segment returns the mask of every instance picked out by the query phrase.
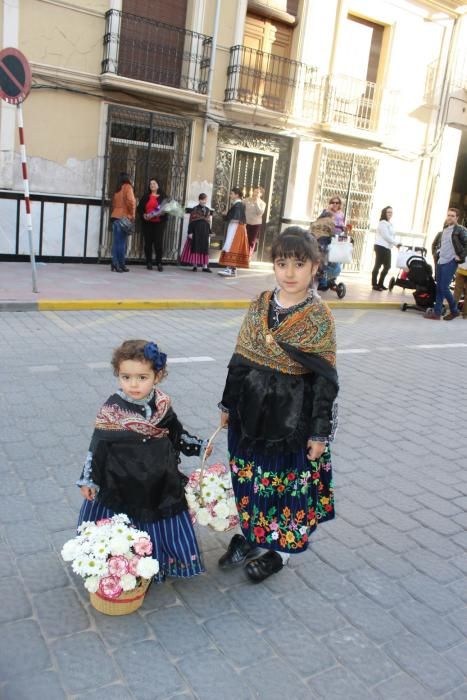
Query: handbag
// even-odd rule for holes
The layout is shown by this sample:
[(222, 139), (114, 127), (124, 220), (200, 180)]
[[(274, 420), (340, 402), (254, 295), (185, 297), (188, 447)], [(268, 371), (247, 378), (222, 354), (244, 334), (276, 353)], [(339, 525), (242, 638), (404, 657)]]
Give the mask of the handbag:
[(353, 245), (349, 238), (338, 239), (338, 237), (334, 237), (331, 241), (328, 250), (328, 258), (329, 262), (337, 263), (341, 263), (343, 264), (352, 262)]
[(135, 226), (134, 222), (129, 219), (128, 217), (123, 217), (119, 220), (121, 226), (123, 230), (127, 235), (131, 235), (134, 232)]

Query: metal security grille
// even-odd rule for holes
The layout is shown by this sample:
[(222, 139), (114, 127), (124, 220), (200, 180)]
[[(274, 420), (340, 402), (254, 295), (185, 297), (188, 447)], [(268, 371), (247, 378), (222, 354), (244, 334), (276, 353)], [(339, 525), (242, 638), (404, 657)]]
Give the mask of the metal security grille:
[[(141, 198), (147, 188), (149, 179), (154, 177), (169, 195), (180, 203), (184, 203), (190, 146), (191, 126), (190, 120), (158, 113), (121, 107), (109, 106), (103, 190), (103, 208), (101, 230), (100, 257), (109, 257), (111, 250), (110, 204), (119, 173), (126, 172), (133, 178), (136, 198)], [(178, 258), (181, 232), (181, 220), (169, 217), (165, 231), (164, 256), (171, 261)], [(142, 258), (143, 243), (138, 221), (136, 231), (129, 241), (128, 257), (135, 259)]]
[(346, 223), (352, 224), (352, 236), (354, 240), (353, 260), (345, 269), (352, 271), (359, 271), (361, 267), (364, 248), (365, 237), (368, 232), (377, 172), (379, 160), (374, 157), (340, 151), (323, 146), (318, 179), (318, 196), (315, 202), (314, 219), (318, 217), (321, 212), (327, 205), (330, 198), (334, 195), (339, 195), (343, 201), (343, 208), (346, 218)]

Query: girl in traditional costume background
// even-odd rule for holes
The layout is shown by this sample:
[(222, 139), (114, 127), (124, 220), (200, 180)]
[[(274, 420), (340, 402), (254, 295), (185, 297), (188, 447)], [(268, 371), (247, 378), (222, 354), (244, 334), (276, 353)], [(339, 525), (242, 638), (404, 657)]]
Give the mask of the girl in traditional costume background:
[(224, 218), (228, 223), (226, 237), (219, 260), (219, 264), (226, 266), (224, 270), (218, 272), (218, 274), (227, 277), (236, 277), (237, 273), (237, 268), (249, 268), (249, 249), (248, 238), (246, 228), (246, 217), (245, 206), (242, 200), (242, 190), (236, 187), (231, 190), (230, 194), (231, 206)]
[(90, 447), (78, 485), (85, 500), (80, 511), (78, 524), (110, 517), (117, 513), (126, 513), (136, 527), (147, 532), (151, 537), (154, 557), (159, 561), (160, 571), (155, 580), (162, 581), (166, 576), (189, 577), (204, 571), (183, 488), (188, 480), (178, 469), (180, 451), (189, 456), (198, 455), (205, 445), (203, 440), (189, 435), (184, 429), (172, 408), (170, 398), (157, 387), (166, 374), (166, 356), (155, 343), (142, 340), (127, 340), (113, 352), (112, 365), (120, 386), (119, 390), (109, 397), (98, 413)]
[(201, 267), (203, 272), (211, 273), (209, 266), (209, 240), (211, 232), (211, 211), (207, 205), (207, 194), (201, 193), (199, 196), (199, 204), (191, 211), (188, 229), (188, 235), (180, 260), (181, 264), (191, 265), (193, 271), (197, 271), (198, 266)]
[[(282, 568), (291, 555), (307, 550), (310, 535), (318, 522), (334, 518), (334, 502), (329, 444), (334, 430), (334, 404), (338, 389), (334, 320), (329, 309), (312, 290), (312, 281), (318, 269), (320, 257), (318, 244), (311, 234), (298, 227), (289, 227), (273, 242), (272, 253), (277, 289), (262, 293), (251, 305), (243, 322), (229, 366), (227, 379), (221, 403), (221, 423), (228, 428), (228, 446), (232, 479), (242, 533), (233, 536), (226, 553), (219, 559), (219, 566), (226, 568), (251, 560), (246, 564), (246, 574), (254, 581), (261, 581)], [(257, 549), (266, 550), (260, 557)]]

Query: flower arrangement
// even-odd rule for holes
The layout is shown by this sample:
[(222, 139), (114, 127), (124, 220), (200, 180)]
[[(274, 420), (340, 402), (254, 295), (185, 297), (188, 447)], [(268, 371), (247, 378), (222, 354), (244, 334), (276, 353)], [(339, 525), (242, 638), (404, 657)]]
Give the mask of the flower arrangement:
[(185, 489), (190, 513), (193, 523), (197, 522), (201, 525), (208, 525), (219, 532), (228, 530), (236, 526), (239, 520), (231, 483), (230, 474), (225, 466), (219, 462), (209, 467), (196, 470), (191, 474)]
[(184, 207), (176, 201), (172, 199), (165, 199), (161, 204), (160, 210), (157, 214), (165, 214), (179, 218), (183, 218), (185, 213)]
[(94, 522), (83, 522), (78, 529), (78, 535), (64, 544), (61, 554), (64, 561), (71, 562), (72, 570), (84, 578), (84, 586), (89, 592), (109, 601), (115, 601), (123, 592), (131, 591), (140, 586), (143, 580), (150, 579), (159, 571), (159, 562), (151, 557), (153, 546), (148, 534), (131, 526), (129, 519), (124, 513)]

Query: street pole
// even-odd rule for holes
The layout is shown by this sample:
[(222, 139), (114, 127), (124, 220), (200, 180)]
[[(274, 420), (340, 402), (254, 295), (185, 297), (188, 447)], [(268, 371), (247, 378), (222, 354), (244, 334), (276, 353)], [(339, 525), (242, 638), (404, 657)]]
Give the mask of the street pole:
[(38, 294), (37, 281), (37, 275), (33, 244), (33, 239), (32, 220), (30, 203), (27, 164), (27, 158), (24, 137), (24, 133), (22, 107), (21, 101), (17, 106), (17, 117), (19, 133), (20, 150), (21, 158), (23, 180), (26, 215), (26, 220), (28, 235), (29, 250), (32, 272), (32, 291)]

